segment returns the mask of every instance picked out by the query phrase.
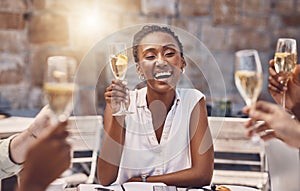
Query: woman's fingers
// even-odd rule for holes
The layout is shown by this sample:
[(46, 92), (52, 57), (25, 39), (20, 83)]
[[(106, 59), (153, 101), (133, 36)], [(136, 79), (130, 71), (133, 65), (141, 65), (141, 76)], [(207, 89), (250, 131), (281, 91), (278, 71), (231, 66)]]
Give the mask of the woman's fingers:
[(111, 85), (106, 88), (106, 92), (104, 94), (105, 100), (109, 103), (111, 103), (111, 101), (118, 102), (125, 101), (127, 98), (128, 90), (126, 86), (120, 81), (113, 81)]
[(264, 139), (262, 140), (266, 141), (270, 139), (276, 138), (276, 135), (274, 131), (265, 131), (264, 134), (260, 135), (261, 139)]
[(261, 134), (259, 133), (263, 132), (269, 128), (265, 125), (265, 123), (261, 121), (252, 121), (252, 122), (251, 126), (248, 127), (249, 131), (248, 129), (248, 136), (250, 137), (255, 134)]
[(251, 108), (252, 107), (246, 106), (244, 107), (243, 107), (242, 111), (243, 113), (248, 115), (249, 112)]
[(284, 86), (285, 85), (279, 82), (283, 80), (281, 79), (279, 79), (278, 75), (275, 73), (274, 75), (273, 72), (276, 72), (271, 68), (269, 68), (269, 70), (270, 76), (268, 77), (269, 87), (273, 87), (270, 89), (273, 90), (277, 92), (281, 92), (285, 89), (283, 88), (287, 88)]

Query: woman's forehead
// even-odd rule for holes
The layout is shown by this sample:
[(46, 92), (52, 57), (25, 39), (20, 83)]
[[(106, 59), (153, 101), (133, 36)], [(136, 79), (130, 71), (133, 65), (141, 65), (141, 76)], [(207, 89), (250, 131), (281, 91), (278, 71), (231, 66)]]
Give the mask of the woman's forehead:
[(167, 44), (174, 44), (177, 48), (179, 47), (176, 40), (175, 40), (173, 36), (167, 33), (163, 32), (154, 32), (149, 34), (148, 34), (140, 41), (140, 45), (144, 46), (145, 45), (150, 45), (165, 46)]

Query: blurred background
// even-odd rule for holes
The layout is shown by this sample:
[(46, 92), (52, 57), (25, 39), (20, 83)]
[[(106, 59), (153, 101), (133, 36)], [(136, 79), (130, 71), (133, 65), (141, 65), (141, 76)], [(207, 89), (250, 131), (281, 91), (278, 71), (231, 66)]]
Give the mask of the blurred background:
[[(225, 101), (231, 102), (231, 115), (238, 115), (241, 108), (245, 105), (236, 88), (233, 80), (234, 54), (237, 50), (250, 48), (258, 50), (264, 70), (264, 87), (259, 99), (272, 101), (266, 88), (268, 73), (268, 62), (274, 55), (276, 42), (279, 37), (291, 37), (296, 39), (300, 45), (300, 0), (0, 0), (0, 110), (11, 113), (13, 115), (32, 116), (45, 104), (42, 91), (43, 77), (47, 57), (53, 55), (66, 55), (75, 57), (79, 64), (94, 43), (117, 31), (137, 24), (158, 23), (176, 26), (190, 33), (202, 41), (211, 52), (220, 68), (225, 82), (227, 96)], [(96, 96), (92, 96), (101, 114), (102, 109), (101, 98), (106, 84), (102, 83), (97, 86)], [(195, 86), (205, 93), (208, 87), (200, 83), (199, 87)], [(197, 73), (189, 77), (193, 81), (198, 81)], [(221, 78), (213, 74), (209, 74), (217, 81)]]

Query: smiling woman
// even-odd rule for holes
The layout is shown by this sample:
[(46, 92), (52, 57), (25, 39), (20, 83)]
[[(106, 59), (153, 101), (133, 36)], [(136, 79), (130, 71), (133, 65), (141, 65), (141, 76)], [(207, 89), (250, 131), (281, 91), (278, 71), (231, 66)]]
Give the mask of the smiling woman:
[[(138, 90), (128, 91), (126, 85), (114, 79), (104, 94), (107, 104), (104, 116), (104, 126), (105, 130), (98, 165), (98, 177), (100, 182), (105, 185), (116, 182), (121, 184), (128, 181), (159, 182), (163, 182), (168, 185), (183, 186), (202, 186), (210, 184), (213, 170), (213, 152), (212, 139), (208, 127), (205, 97), (199, 90), (176, 88), (186, 64), (182, 45), (175, 33), (168, 28), (154, 25), (144, 27), (134, 36), (133, 45), (133, 54), (136, 64), (136, 70), (141, 79), (145, 80), (147, 86)], [(128, 109), (134, 114), (123, 116), (112, 116), (121, 101), (126, 101)]]

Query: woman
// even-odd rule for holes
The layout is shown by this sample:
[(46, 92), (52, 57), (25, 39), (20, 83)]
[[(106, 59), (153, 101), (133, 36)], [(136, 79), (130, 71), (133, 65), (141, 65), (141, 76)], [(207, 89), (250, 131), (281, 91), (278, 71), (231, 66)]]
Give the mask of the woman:
[[(125, 85), (119, 81), (113, 80), (111, 85), (106, 90), (104, 95), (107, 103), (104, 116), (104, 126), (105, 132), (98, 162), (98, 177), (101, 184), (108, 185), (115, 182), (120, 184), (129, 181), (158, 182), (163, 182), (168, 185), (183, 186), (201, 186), (210, 184), (213, 171), (213, 146), (207, 120), (206, 104), (202, 93), (194, 89), (177, 89), (176, 86), (186, 66), (182, 45), (178, 38), (169, 28), (153, 25), (144, 27), (134, 36), (133, 47), (133, 54), (136, 64), (137, 72), (141, 80), (146, 80), (146, 87), (138, 90), (128, 92)], [(120, 101), (125, 101), (132, 114), (125, 116), (112, 116), (118, 109)]]

